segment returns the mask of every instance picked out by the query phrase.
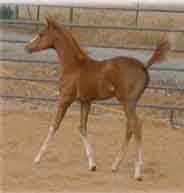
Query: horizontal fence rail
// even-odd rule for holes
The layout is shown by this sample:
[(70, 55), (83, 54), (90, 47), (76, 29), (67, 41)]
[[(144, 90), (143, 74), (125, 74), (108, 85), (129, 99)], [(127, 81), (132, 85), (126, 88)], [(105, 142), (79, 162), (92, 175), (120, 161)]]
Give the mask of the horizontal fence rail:
[[(92, 29), (97, 28), (109, 30), (118, 30), (135, 31), (145, 31), (162, 32), (174, 32), (183, 33), (184, 31), (184, 29), (177, 29), (163, 28), (159, 28), (143, 27), (139, 27), (121, 26), (114, 26), (96, 25), (89, 25), (70, 23), (63, 23), (64, 26), (69, 27), (81, 28)], [(44, 23), (39, 21), (31, 21), (33, 20), (27, 21), (7, 20), (0, 20), (0, 24), (8, 24), (25, 25), (44, 25)]]
[(54, 0), (50, 1), (46, 0), (32, 0), (28, 1), (22, 0), (1, 0), (1, 3), (7, 5), (7, 4), (12, 5), (25, 5), (30, 6), (28, 5), (41, 6), (49, 6), (47, 7), (57, 6), (71, 8), (71, 7), (76, 8), (83, 8), (108, 9), (131, 9), (135, 11), (140, 11), (141, 9), (150, 10), (154, 10), (159, 11), (157, 10), (169, 11), (173, 11), (175, 12), (184, 10), (184, 4), (181, 0), (169, 1), (160, 1), (160, 2), (153, 0), (148, 0), (150, 1), (144, 0), (128, 0), (124, 1), (120, 0), (100, 0), (102, 1), (96, 0), (90, 0), (86, 1), (82, 0), (61, 0), (63, 1)]
[[(40, 63), (38, 64), (53, 64), (55, 65), (59, 63), (56, 61), (49, 61), (37, 60), (23, 59), (19, 59), (6, 57), (2, 57), (2, 59), (0, 56), (0, 61), (13, 62), (19, 62), (36, 64)], [(157, 67), (152, 67), (148, 69), (151, 71), (158, 71), (162, 72), (160, 71), (176, 72), (184, 72), (184, 69), (182, 68), (173, 68), (161, 67), (163, 68)]]
[[(15, 95), (11, 94), (13, 95), (8, 95), (0, 94), (0, 97), (5, 98), (13, 98), (20, 99), (31, 100), (35, 100), (52, 101), (58, 101), (59, 99), (59, 97), (55, 97), (41, 96), (43, 97), (35, 96), (27, 96)], [(184, 107), (177, 106), (159, 105), (142, 104), (138, 104), (137, 107), (142, 108), (152, 109), (156, 109), (172, 111), (184, 111)], [(112, 101), (95, 101), (94, 104), (109, 105), (119, 105), (119, 102), (114, 101), (110, 100)]]
[[(107, 48), (122, 49), (136, 50), (151, 51), (155, 50), (155, 47), (136, 46), (120, 45), (116, 45), (100, 44), (91, 44), (87, 43), (89, 44), (79, 44), (84, 47), (103, 48)], [(4, 39), (0, 39), (0, 42), (11, 43), (18, 43), (22, 44), (23, 43), (28, 43), (26, 42), (30, 40), (16, 40)], [(169, 51), (179, 53), (183, 53), (184, 51), (184, 49), (172, 49)]]
[[(51, 79), (46, 78), (48, 79), (42, 78), (28, 77), (18, 76), (20, 77), (14, 76), (0, 76), (0, 79), (3, 80), (9, 80), (24, 81), (42, 82), (47, 83), (58, 83), (59, 81), (59, 79), (49, 78)], [(148, 89), (159, 90), (175, 91), (181, 92), (179, 91), (184, 92), (184, 86), (183, 88), (179, 88), (171, 86), (150, 85), (147, 86)]]

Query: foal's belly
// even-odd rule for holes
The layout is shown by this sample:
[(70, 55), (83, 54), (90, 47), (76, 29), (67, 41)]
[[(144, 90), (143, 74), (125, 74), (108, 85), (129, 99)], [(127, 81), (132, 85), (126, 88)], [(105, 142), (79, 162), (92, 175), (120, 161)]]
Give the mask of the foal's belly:
[(77, 98), (80, 100), (86, 101), (97, 100), (102, 100), (114, 97), (115, 93), (115, 89), (113, 85), (109, 83), (105, 82), (99, 82), (97, 83), (87, 84), (83, 83), (77, 90)]

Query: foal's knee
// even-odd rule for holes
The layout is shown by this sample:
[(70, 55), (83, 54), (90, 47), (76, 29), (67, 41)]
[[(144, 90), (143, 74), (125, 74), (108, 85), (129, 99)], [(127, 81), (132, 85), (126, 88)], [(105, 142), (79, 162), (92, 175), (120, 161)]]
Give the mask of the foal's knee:
[(86, 137), (86, 133), (87, 133), (85, 128), (81, 125), (80, 125), (78, 129), (80, 133), (81, 136)]
[(134, 120), (134, 126), (132, 127), (132, 131), (136, 139), (141, 140), (142, 138), (142, 123), (139, 119), (135, 119), (137, 120)]

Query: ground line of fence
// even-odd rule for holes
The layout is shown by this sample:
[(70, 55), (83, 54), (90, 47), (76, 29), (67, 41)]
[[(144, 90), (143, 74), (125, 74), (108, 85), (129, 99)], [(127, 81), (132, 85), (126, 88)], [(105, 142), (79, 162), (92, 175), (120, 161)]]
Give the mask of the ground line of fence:
[[(28, 100), (35, 100), (52, 101), (58, 101), (59, 99), (59, 97), (40, 97), (34, 96), (36, 97), (31, 96), (27, 96), (13, 95), (2, 95), (1, 93), (0, 97), (3, 98), (12, 98)], [(142, 104), (138, 104), (137, 107), (140, 108), (149, 108), (154, 109), (167, 110), (180, 111), (184, 111), (184, 107), (176, 106), (172, 106), (156, 105)], [(110, 102), (98, 101), (94, 101), (94, 104), (105, 105), (112, 105), (116, 106), (120, 104), (117, 102)]]

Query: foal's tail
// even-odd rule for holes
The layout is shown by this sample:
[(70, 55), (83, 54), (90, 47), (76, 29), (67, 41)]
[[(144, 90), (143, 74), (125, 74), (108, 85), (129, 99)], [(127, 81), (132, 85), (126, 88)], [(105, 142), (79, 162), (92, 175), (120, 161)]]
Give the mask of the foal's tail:
[(166, 58), (166, 56), (168, 52), (170, 49), (170, 44), (168, 39), (167, 37), (162, 39), (158, 42), (158, 43), (156, 47), (156, 49), (151, 57), (148, 61), (145, 67), (148, 68), (152, 65), (152, 64), (161, 62), (165, 60)]

